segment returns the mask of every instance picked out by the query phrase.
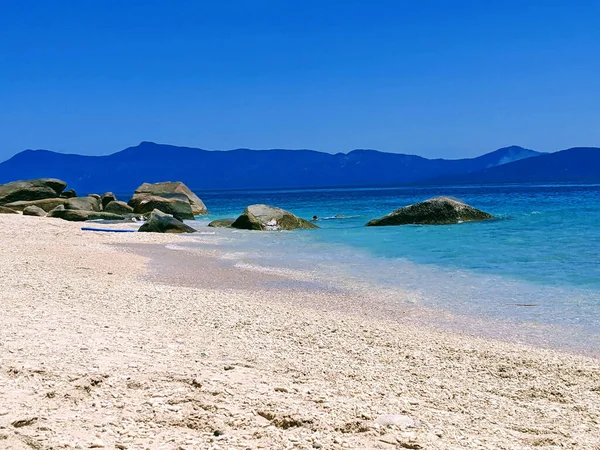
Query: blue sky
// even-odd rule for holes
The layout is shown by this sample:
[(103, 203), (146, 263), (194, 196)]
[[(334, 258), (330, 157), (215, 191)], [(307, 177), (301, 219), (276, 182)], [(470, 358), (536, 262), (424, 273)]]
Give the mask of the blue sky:
[(0, 4), (0, 161), (26, 148), (42, 148), (71, 153), (108, 154), (145, 140), (210, 149), (251, 148), (309, 148), (331, 152), (365, 148), (449, 158), (475, 156), (512, 143), (548, 152), (579, 145), (600, 146), (600, 1), (537, 1), (347, 0), (147, 1), (129, 0), (47, 1), (3, 0)]

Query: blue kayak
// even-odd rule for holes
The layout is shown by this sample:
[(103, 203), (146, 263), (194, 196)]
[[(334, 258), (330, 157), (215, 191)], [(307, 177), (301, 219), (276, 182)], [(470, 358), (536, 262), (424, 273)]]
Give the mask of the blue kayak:
[(86, 227), (82, 227), (81, 230), (84, 231), (108, 232), (135, 232), (135, 230), (127, 229), (116, 229), (102, 228)]

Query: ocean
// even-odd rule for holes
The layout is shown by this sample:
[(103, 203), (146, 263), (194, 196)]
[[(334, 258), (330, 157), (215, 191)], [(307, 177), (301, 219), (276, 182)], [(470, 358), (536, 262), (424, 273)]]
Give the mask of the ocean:
[[(440, 316), (460, 318), (444, 320), (443, 326), (461, 328), (475, 334), (496, 335), (518, 341), (600, 354), (600, 185), (549, 185), (448, 186), (393, 188), (277, 190), (198, 192), (210, 211), (210, 215), (199, 219), (200, 232), (188, 245), (210, 248), (219, 247), (227, 263), (243, 269), (305, 275), (323, 286), (345, 286), (361, 292), (376, 293), (378, 299), (401, 308), (408, 303), (440, 312)], [(416, 226), (364, 227), (366, 222), (398, 208), (439, 195), (456, 197), (495, 216), (495, 220), (446, 226)], [(321, 229), (262, 233), (238, 230), (203, 228), (204, 224), (218, 218), (235, 217), (252, 203), (264, 203), (284, 208), (306, 219), (316, 215)], [(402, 299), (399, 292), (410, 292), (410, 300)]]

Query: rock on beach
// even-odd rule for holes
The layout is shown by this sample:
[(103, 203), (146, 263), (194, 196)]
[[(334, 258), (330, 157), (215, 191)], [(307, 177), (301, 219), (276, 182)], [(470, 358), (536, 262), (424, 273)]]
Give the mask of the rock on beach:
[[(202, 200), (182, 182), (172, 182), (149, 183), (145, 183), (138, 187), (135, 191), (132, 199), (140, 199), (139, 202), (144, 197), (153, 196), (165, 198), (177, 198), (178, 194), (185, 197), (190, 204), (192, 215), (203, 215), (208, 214), (208, 210)], [(130, 202), (130, 206), (134, 207), (136, 206)], [(138, 201), (133, 202), (138, 204)]]
[(38, 179), (17, 181), (0, 185), (0, 206), (17, 201), (27, 201), (58, 197), (66, 187), (66, 183), (61, 180), (50, 178), (42, 178)]
[(120, 215), (99, 211), (91, 211), (72, 209), (67, 209), (62, 205), (60, 205), (48, 213), (47, 217), (59, 218), (64, 220), (71, 221), (103, 220), (113, 220), (117, 221), (121, 220), (125, 220), (125, 217)]
[(194, 233), (196, 230), (173, 217), (157, 209), (151, 212), (149, 219), (137, 230), (140, 232), (174, 233)]
[(23, 215), (33, 216), (42, 217), (46, 216), (47, 213), (43, 209), (39, 207), (34, 205), (26, 206), (23, 210)]

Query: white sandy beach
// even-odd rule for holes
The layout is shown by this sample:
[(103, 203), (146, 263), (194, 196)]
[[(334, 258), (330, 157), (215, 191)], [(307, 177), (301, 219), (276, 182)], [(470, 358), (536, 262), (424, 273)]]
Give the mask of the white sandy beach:
[[(600, 449), (600, 360), (587, 357), (450, 333), (329, 308), (330, 304), (357, 301), (336, 293), (262, 289), (253, 272), (212, 268), (209, 263), (198, 264), (198, 281), (194, 286), (177, 279), (175, 267), (164, 267), (165, 277), (153, 276), (149, 258), (136, 253), (130, 244), (164, 244), (182, 242), (187, 236), (140, 233), (96, 233), (80, 231), (81, 224), (19, 215), (0, 215), (0, 280), (0, 449), (106, 448), (133, 449), (336, 449), (341, 448), (372, 449), (498, 449), (547, 448)], [(397, 415), (396, 424), (386, 425), (380, 415)]]

